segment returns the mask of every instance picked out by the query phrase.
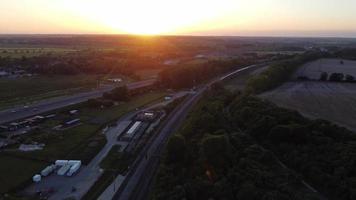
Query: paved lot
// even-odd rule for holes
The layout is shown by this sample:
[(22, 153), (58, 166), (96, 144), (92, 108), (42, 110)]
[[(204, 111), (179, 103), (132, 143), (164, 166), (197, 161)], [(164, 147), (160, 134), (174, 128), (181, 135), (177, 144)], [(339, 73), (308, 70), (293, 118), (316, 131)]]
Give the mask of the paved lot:
[[(87, 166), (83, 166), (79, 172), (72, 177), (60, 176), (53, 174), (51, 176), (43, 178), (41, 182), (37, 184), (33, 184), (27, 188), (25, 192), (30, 194), (34, 194), (37, 190), (46, 190), (50, 188), (54, 188), (56, 192), (49, 199), (56, 200), (61, 200), (68, 197), (74, 197), (79, 200), (90, 188), (100, 176), (102, 172), (99, 166), (100, 163), (105, 157), (113, 146), (119, 143), (117, 140), (117, 136), (123, 132), (131, 122), (130, 119), (134, 116), (135, 112), (133, 112), (125, 116), (119, 120), (117, 126), (109, 129), (106, 132), (107, 143), (104, 147), (91, 162)], [(76, 192), (71, 192), (74, 186), (77, 190)], [(125, 145), (124, 143), (120, 142), (121, 145)]]

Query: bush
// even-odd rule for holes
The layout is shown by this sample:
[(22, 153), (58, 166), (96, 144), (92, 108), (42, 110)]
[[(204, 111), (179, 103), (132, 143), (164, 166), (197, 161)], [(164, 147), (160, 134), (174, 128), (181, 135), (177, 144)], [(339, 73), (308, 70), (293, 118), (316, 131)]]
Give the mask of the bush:
[(329, 78), (329, 81), (335, 82), (339, 82), (343, 81), (344, 77), (344, 74), (340, 73), (332, 73)]

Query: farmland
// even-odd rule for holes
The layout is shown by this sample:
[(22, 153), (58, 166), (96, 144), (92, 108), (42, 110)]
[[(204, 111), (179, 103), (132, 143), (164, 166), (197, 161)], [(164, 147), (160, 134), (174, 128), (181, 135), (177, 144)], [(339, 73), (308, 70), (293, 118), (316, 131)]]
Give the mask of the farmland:
[[(346, 127), (356, 132), (356, 120), (354, 116), (356, 115), (356, 84), (352, 83), (321, 82), (317, 81), (290, 81), (275, 89), (264, 93), (259, 96), (270, 100), (280, 106), (296, 110), (300, 112), (304, 115), (313, 119), (320, 118), (332, 121), (338, 124)], [(344, 65), (340, 64), (340, 60), (334, 59), (323, 59), (314, 62), (308, 63), (298, 69), (293, 77), (294, 79), (298, 76), (306, 76), (311, 79), (318, 79), (321, 72), (336, 73), (341, 73), (355, 75), (356, 69), (356, 62), (350, 61), (344, 61)]]
[(95, 76), (85, 75), (76, 75), (71, 77), (65, 76), (37, 76), (29, 78), (4, 79), (0, 79), (0, 90), (2, 91), (0, 94), (0, 108), (5, 108), (14, 105), (19, 104), (23, 104), (44, 99), (54, 97), (66, 95), (85, 90), (87, 90), (96, 86), (96, 80)]
[(306, 64), (299, 68), (295, 74), (294, 78), (297, 78), (297, 76), (306, 76), (310, 79), (314, 80), (318, 80), (320, 78), (320, 74), (323, 72), (330, 74), (334, 73), (338, 73), (349, 74), (355, 77), (356, 75), (356, 61), (337, 59), (319, 59), (319, 60), (312, 62)]
[(41, 48), (31, 47), (24, 47), (22, 46), (18, 48), (13, 47), (9, 48), (0, 48), (0, 57), (20, 58), (24, 57), (29, 58), (27, 57), (32, 57), (44, 55), (54, 55), (58, 56), (61, 55), (65, 55), (69, 53), (73, 53), (78, 51), (76, 49), (66, 48), (45, 47)]

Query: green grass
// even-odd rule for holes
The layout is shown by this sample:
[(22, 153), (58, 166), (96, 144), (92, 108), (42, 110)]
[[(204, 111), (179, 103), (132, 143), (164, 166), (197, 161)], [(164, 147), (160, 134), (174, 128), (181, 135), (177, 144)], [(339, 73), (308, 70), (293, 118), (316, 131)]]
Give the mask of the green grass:
[(130, 165), (133, 161), (134, 157), (125, 152), (121, 152), (119, 151), (121, 147), (120, 145), (114, 145), (108, 154), (102, 161), (100, 164), (100, 167), (105, 170), (115, 171), (120, 174), (124, 174)]
[(105, 190), (108, 186), (109, 185), (113, 182), (114, 178), (116, 178), (117, 175), (118, 174), (112, 171), (104, 171), (104, 172), (100, 177), (94, 184), (91, 188), (82, 198), (82, 200), (96, 200)]
[(37, 173), (45, 167), (48, 163), (37, 161), (18, 158), (11, 156), (0, 154), (0, 162), (1, 160), (0, 169), (0, 194), (4, 193), (10, 190), (23, 185), (31, 181), (31, 177), (35, 174)]

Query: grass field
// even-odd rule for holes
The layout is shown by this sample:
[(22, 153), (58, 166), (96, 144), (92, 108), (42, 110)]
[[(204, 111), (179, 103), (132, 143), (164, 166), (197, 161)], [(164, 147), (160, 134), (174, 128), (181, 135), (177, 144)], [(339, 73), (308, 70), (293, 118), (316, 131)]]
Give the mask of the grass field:
[(11, 156), (3, 155), (5, 154), (0, 154), (0, 159), (1, 163), (0, 168), (0, 194), (4, 193), (13, 188), (26, 183), (27, 181), (31, 181), (31, 177), (45, 167), (48, 163), (43, 162), (24, 159), (16, 158)]
[(154, 79), (158, 77), (159, 72), (163, 70), (157, 69), (148, 69), (146, 70), (140, 70), (135, 73), (141, 78), (139, 79), (143, 80), (150, 79)]
[[(356, 84), (352, 83), (337, 83), (329, 82), (307, 81), (292, 81), (284, 84), (274, 90), (261, 94), (260, 96), (273, 102), (280, 106), (296, 110), (308, 117), (314, 119), (319, 118), (329, 120), (342, 126), (344, 126), (356, 132)], [(309, 63), (303, 66), (295, 73), (294, 77), (295, 77), (301, 74), (317, 79), (320, 75), (320, 71), (350, 73), (356, 72), (356, 62), (345, 61), (345, 65), (340, 65), (339, 60), (327, 59)]]
[(4, 79), (0, 79), (0, 109), (8, 108), (14, 105), (21, 104), (42, 100), (48, 98), (71, 94), (81, 91), (87, 90), (96, 86), (97, 77), (92, 75), (76, 75), (74, 76), (38, 76), (30, 78)]

